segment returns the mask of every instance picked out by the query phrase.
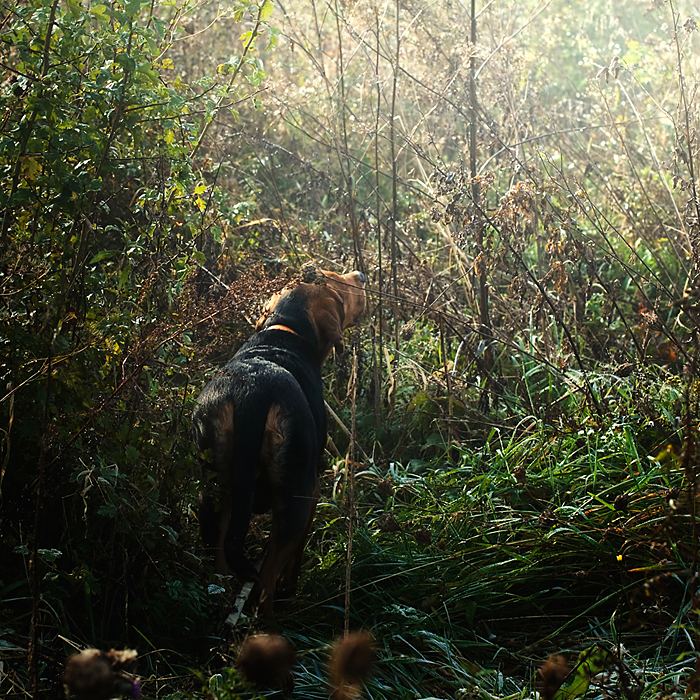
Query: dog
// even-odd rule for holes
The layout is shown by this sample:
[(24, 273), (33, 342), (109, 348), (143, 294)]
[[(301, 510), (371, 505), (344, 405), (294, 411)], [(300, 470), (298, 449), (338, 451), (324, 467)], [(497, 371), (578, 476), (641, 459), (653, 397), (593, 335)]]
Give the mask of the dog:
[[(323, 396), (321, 367), (333, 350), (344, 351), (343, 332), (357, 322), (366, 306), (365, 275), (357, 270), (343, 275), (317, 269), (315, 283), (302, 283), (284, 289), (268, 302), (252, 336), (201, 391), (193, 417), (194, 438), (202, 459), (204, 481), (213, 473), (216, 496), (205, 488), (200, 495), (198, 518), (204, 546), (214, 554), (214, 570), (222, 575), (233, 571), (241, 581), (255, 581), (252, 597), (259, 602), (258, 612), (265, 620), (274, 621), (272, 604), (276, 593), (294, 593), (319, 494), (319, 474), (325, 463), (323, 454), (327, 438), (327, 419)], [(259, 573), (245, 556), (244, 543), (252, 514), (272, 511), (271, 533)]]

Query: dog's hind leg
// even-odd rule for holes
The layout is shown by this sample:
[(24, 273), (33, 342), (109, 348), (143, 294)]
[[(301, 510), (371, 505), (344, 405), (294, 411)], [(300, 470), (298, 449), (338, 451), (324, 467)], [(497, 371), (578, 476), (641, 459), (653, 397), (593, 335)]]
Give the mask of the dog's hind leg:
[[(202, 540), (208, 552), (214, 555), (214, 569), (216, 573), (224, 575), (229, 574), (223, 550), (225, 536), (228, 529), (231, 515), (231, 501), (226, 484), (227, 465), (231, 458), (231, 445), (233, 430), (233, 406), (227, 402), (222, 404), (197, 408), (193, 417), (194, 438), (200, 451), (202, 483), (214, 480), (216, 483), (203, 486), (199, 494), (198, 517)], [(215, 499), (212, 494), (212, 490), (218, 495)], [(216, 475), (216, 479), (212, 479), (212, 475)]]
[(279, 598), (289, 597), (295, 593), (301, 568), (303, 561), (304, 548), (312, 527), (316, 506), (318, 502), (320, 491), (320, 485), (317, 479), (312, 497), (312, 501), (308, 520), (301, 540), (291, 556), (285, 564), (281, 574), (278, 579), (276, 593)]
[[(244, 547), (254, 505), (256, 476), (258, 471), (258, 464), (263, 437), (264, 418), (252, 421), (245, 420), (247, 429), (237, 430), (234, 449), (235, 461), (230, 472), (230, 482), (228, 490), (228, 498), (223, 498), (224, 506), (223, 516), (230, 515), (227, 527), (222, 529), (225, 533), (222, 542), (226, 563), (241, 581), (258, 581), (258, 573), (255, 568), (248, 560), (245, 555)], [(230, 510), (226, 511), (226, 503), (230, 503)]]
[(228, 493), (224, 492), (217, 507), (213, 498), (206, 490), (202, 490), (199, 495), (198, 514), (202, 539), (208, 552), (214, 556), (214, 571), (218, 574), (225, 575), (229, 573), (224, 553), (224, 543), (231, 517), (231, 500)]
[[(269, 621), (274, 621), (273, 605), (278, 575), (292, 562), (297, 576), (306, 539), (313, 517), (316, 502), (316, 498), (311, 499), (307, 498), (308, 502), (302, 509), (298, 507), (291, 518), (284, 515), (273, 516), (272, 526), (266, 555), (259, 574), (259, 581), (256, 588), (259, 601), (259, 609), (261, 617)], [(299, 567), (295, 566), (298, 560)]]
[(281, 406), (275, 413), (275, 430), (277, 437), (277, 450), (269, 456), (263, 467), (272, 508), (272, 524), (267, 553), (261, 568), (256, 592), (259, 600), (261, 616), (270, 621), (274, 619), (272, 607), (278, 578), (283, 571), (289, 572), (283, 586), (295, 585), (300, 566), (303, 550), (310, 529), (318, 498), (317, 451), (315, 431), (307, 429), (313, 419), (305, 402), (293, 401), (284, 410)]

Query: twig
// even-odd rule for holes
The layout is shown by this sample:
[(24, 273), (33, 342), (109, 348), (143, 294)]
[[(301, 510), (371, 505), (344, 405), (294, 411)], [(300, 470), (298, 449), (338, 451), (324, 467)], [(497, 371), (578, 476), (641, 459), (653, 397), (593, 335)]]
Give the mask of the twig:
[(378, 259), (377, 280), (377, 323), (375, 337), (378, 344), (378, 350), (375, 357), (374, 395), (375, 411), (375, 422), (377, 426), (381, 425), (382, 415), (383, 340), (383, 283), (384, 275), (382, 255), (382, 223), (380, 213), (381, 209), (379, 149), (379, 126), (381, 111), (381, 92), (379, 76), (379, 61), (380, 53), (379, 30), (379, 17), (377, 13), (375, 20), (376, 24), (376, 46), (375, 79), (377, 96), (374, 143), (375, 177), (376, 211), (376, 246)]
[[(396, 222), (398, 214), (398, 169), (396, 149), (396, 105), (401, 44), (401, 36), (399, 31), (400, 23), (400, 4), (397, 0), (395, 9), (396, 13), (396, 23), (395, 27), (396, 41), (396, 51), (392, 66), (393, 70), (393, 78), (390, 119), (389, 125), (390, 129), (390, 141), (392, 174), (391, 178), (392, 190), (392, 201), (390, 235), (391, 271), (392, 279), (392, 290), (396, 301), (399, 297), (398, 292), (397, 269), (397, 249)], [(400, 315), (395, 313), (395, 347), (399, 348), (400, 330)]]
[[(329, 404), (324, 399), (324, 402), (326, 409), (330, 415), (346, 436), (352, 441), (352, 435), (351, 430), (347, 428), (335, 411), (331, 408)], [(356, 444), (355, 445), (356, 448), (360, 453), (363, 459), (368, 459), (367, 455), (361, 447), (355, 440)]]
[(55, 335), (54, 333), (50, 344), (49, 351), (48, 370), (46, 380), (46, 392), (43, 411), (41, 447), (39, 456), (34, 519), (34, 527), (32, 547), (29, 563), (29, 575), (32, 598), (32, 609), (28, 647), (28, 673), (34, 698), (39, 698), (39, 675), (37, 653), (40, 593), (40, 584), (38, 554), (40, 529), (43, 511), (44, 477), (46, 465), (48, 422), (48, 413), (51, 390), (51, 378), (53, 366), (52, 360)]
[(350, 603), (351, 581), (351, 565), (355, 515), (355, 501), (354, 486), (356, 442), (356, 406), (357, 392), (358, 358), (357, 348), (358, 342), (358, 331), (355, 329), (353, 344), (353, 367), (350, 390), (351, 394), (351, 437), (346, 460), (346, 481), (347, 485), (346, 496), (346, 501), (348, 524), (348, 535), (346, 555), (345, 609), (344, 629), (346, 636), (350, 630)]

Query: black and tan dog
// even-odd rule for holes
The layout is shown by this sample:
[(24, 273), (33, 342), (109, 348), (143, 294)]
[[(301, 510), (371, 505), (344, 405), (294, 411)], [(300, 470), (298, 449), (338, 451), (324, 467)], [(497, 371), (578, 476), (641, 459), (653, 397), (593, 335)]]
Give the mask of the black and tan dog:
[[(204, 544), (214, 552), (214, 569), (223, 575), (231, 569), (242, 581), (256, 581), (252, 596), (259, 601), (261, 616), (272, 621), (274, 590), (294, 591), (319, 493), (318, 475), (327, 438), (327, 422), (322, 389), (321, 367), (333, 348), (342, 352), (344, 330), (355, 324), (365, 308), (364, 275), (359, 271), (343, 275), (317, 270), (317, 283), (302, 283), (277, 293), (268, 303), (252, 337), (201, 391), (193, 418), (195, 439), (204, 460), (204, 468), (216, 472), (216, 498), (204, 491), (200, 496), (199, 520)], [(272, 512), (272, 526), (267, 551), (259, 574), (244, 555), (244, 543), (252, 513)]]

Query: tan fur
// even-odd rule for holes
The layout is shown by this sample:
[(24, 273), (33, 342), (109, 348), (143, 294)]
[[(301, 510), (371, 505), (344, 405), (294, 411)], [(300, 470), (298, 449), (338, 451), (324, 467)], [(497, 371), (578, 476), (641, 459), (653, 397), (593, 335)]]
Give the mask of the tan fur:
[(319, 291), (310, 303), (310, 318), (316, 334), (323, 346), (321, 356), (324, 363), (334, 348), (339, 353), (344, 352), (343, 328), (344, 310), (343, 299), (334, 291), (326, 287), (319, 287)]
[(264, 305), (261, 315), (255, 325), (255, 330), (259, 331), (279, 301), (283, 296), (291, 287), (288, 286), (280, 292), (274, 294)]
[(260, 456), (261, 463), (266, 464), (272, 464), (275, 456), (285, 441), (281, 426), (281, 411), (279, 406), (276, 405), (271, 407), (267, 417)]
[(229, 404), (225, 404), (215, 418), (217, 434), (221, 436), (220, 441), (223, 443), (228, 440), (233, 433), (233, 406)]

